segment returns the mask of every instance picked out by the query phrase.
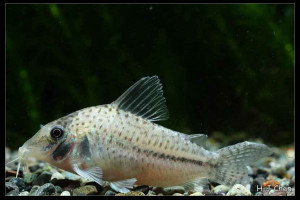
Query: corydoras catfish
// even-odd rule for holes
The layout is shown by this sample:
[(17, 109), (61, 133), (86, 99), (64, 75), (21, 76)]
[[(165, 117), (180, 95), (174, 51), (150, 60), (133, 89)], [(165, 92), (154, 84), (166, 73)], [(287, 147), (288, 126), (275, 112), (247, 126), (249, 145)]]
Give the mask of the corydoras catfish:
[(196, 190), (201, 187), (203, 180), (210, 180), (222, 184), (230, 186), (238, 183), (247, 185), (248, 177), (246, 165), (271, 154), (271, 150), (266, 145), (252, 142), (243, 142), (214, 151), (205, 150), (205, 141), (208, 135), (202, 134), (187, 135), (164, 127), (154, 123), (155, 121), (166, 120), (169, 116), (160, 81), (157, 76), (142, 78), (128, 89), (116, 100), (110, 104), (90, 107), (79, 110), (42, 126), (40, 130), (19, 149), (19, 159), (31, 156), (62, 169), (94, 181), (103, 186), (103, 181), (107, 181), (114, 190), (125, 193), (135, 185), (147, 185), (164, 187), (178, 185), (184, 186), (187, 190), (191, 189)]

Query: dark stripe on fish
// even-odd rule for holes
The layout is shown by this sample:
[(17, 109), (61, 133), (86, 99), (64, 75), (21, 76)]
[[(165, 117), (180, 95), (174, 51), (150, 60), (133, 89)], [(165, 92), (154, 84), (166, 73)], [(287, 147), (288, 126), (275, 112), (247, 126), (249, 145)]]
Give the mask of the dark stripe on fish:
[(201, 166), (203, 165), (203, 162), (198, 160), (189, 159), (182, 157), (178, 157), (167, 155), (167, 156), (163, 153), (156, 153), (152, 155), (156, 155), (158, 158), (163, 159), (167, 159), (169, 160), (182, 162), (186, 163), (190, 163)]
[(60, 144), (59, 145), (53, 153), (52, 155), (54, 160), (57, 161), (61, 160), (69, 153), (72, 146), (73, 145), (64, 141)]
[[(204, 163), (202, 161), (191, 159), (186, 158), (182, 157), (178, 157), (169, 155), (165, 155), (164, 153), (155, 152), (152, 150), (147, 150), (141, 151), (141, 147), (140, 149), (138, 146), (134, 146), (132, 147), (135, 152), (139, 153), (143, 152), (142, 153), (146, 154), (147, 157), (150, 156), (156, 157), (160, 159), (167, 159), (175, 162), (177, 161), (187, 163), (191, 163), (196, 165), (203, 166)], [(120, 144), (122, 143), (117, 142), (115, 143), (119, 146), (124, 146)]]

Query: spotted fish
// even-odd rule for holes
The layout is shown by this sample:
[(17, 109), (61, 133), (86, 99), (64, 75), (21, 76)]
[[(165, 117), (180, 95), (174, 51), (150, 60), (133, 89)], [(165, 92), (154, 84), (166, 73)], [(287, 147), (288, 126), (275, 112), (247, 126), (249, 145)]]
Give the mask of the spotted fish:
[(110, 104), (90, 107), (82, 109), (42, 126), (40, 130), (19, 149), (19, 160), (31, 156), (49, 163), (64, 170), (74, 173), (103, 185), (103, 181), (107, 181), (114, 190), (125, 193), (135, 185), (147, 185), (164, 187), (178, 185), (184, 186), (187, 190), (191, 189), (196, 190), (202, 187), (203, 181), (208, 179), (226, 185), (231, 186), (237, 183), (246, 184), (248, 180), (246, 165), (271, 154), (271, 150), (266, 145), (250, 142), (244, 142), (223, 148), (217, 151), (209, 151), (205, 149), (205, 142), (207, 135), (201, 134), (187, 135), (164, 127), (154, 123), (155, 121), (166, 120), (169, 116), (160, 81), (157, 76), (142, 78), (128, 89), (116, 100)]

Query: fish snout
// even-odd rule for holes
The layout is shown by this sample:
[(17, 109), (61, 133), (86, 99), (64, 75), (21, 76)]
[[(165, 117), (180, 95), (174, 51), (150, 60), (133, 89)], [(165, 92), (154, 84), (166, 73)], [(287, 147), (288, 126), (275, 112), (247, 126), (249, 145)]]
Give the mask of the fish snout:
[(27, 155), (25, 154), (29, 152), (29, 151), (25, 146), (24, 148), (24, 144), (23, 146), (19, 148), (18, 153), (21, 157), (22, 156)]

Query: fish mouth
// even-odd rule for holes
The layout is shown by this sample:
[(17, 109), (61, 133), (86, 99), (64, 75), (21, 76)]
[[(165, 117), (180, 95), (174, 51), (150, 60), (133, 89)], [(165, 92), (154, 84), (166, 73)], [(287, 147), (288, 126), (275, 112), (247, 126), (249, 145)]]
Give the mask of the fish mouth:
[(23, 145), (23, 146), (18, 149), (18, 156), (21, 158), (27, 157), (34, 148)]
[(29, 152), (28, 148), (27, 148), (23, 146), (21, 147), (20, 147), (18, 151), (19, 155), (20, 156), (22, 156), (27, 155), (25, 154)]

